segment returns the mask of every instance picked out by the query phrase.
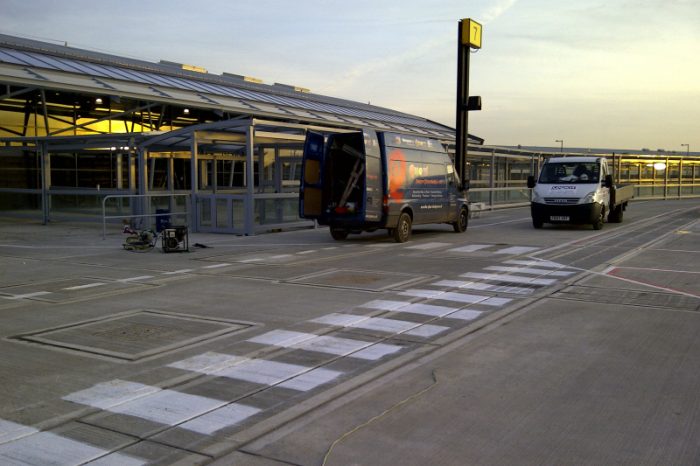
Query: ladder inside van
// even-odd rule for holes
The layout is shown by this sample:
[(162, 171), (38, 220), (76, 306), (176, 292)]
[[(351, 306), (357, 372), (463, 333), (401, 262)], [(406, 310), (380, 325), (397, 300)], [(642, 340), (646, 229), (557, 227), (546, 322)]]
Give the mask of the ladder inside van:
[(339, 207), (345, 207), (347, 201), (353, 189), (356, 187), (361, 175), (363, 174), (365, 167), (363, 161), (364, 155), (349, 145), (346, 144), (342, 146), (342, 151), (356, 158), (354, 166), (342, 195), (338, 204)]

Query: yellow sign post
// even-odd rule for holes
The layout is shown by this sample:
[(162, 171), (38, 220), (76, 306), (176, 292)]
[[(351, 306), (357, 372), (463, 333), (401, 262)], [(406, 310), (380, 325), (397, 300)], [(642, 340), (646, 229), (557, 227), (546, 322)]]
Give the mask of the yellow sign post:
[(461, 36), (463, 45), (468, 45), (472, 48), (479, 49), (481, 48), (482, 38), (482, 25), (472, 19), (467, 18), (461, 21), (462, 32)]
[(466, 160), (468, 148), (468, 112), (472, 110), (481, 110), (481, 100), (479, 96), (469, 97), (469, 74), (471, 49), (480, 49), (482, 45), (482, 25), (468, 17), (459, 21), (458, 30), (458, 59), (457, 82), (456, 126), (455, 143), (456, 148), (455, 157), (455, 167), (460, 178), (463, 182), (468, 179), (469, 174), (466, 169)]

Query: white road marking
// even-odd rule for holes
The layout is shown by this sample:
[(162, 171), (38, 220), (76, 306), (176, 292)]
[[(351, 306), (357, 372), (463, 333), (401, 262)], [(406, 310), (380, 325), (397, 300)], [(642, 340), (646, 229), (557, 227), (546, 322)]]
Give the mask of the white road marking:
[(341, 372), (320, 368), (312, 369), (305, 366), (264, 360), (252, 359), (215, 373), (214, 375), (266, 385), (275, 385), (300, 391), (306, 391), (331, 381), (341, 375)]
[(14, 300), (23, 299), (27, 299), (40, 296), (51, 294), (51, 292), (47, 291), (38, 291), (40, 292), (36, 292), (18, 295), (7, 296), (3, 296), (3, 298), (8, 299)]
[(402, 346), (363, 341), (327, 336), (320, 336), (314, 334), (281, 330), (275, 330), (246, 341), (288, 348), (295, 348), (305, 350), (369, 360), (376, 360), (401, 350)]
[(225, 427), (232, 426), (261, 410), (237, 403), (229, 404), (224, 401), (179, 392), (122, 380), (115, 380), (107, 383), (98, 384), (88, 389), (68, 395), (63, 399), (115, 413), (133, 416), (171, 426), (182, 424), (178, 427), (206, 434), (210, 434)]
[(224, 267), (232, 265), (229, 263), (219, 263), (221, 264), (217, 264), (200, 267), (203, 269), (212, 269)]
[(160, 390), (160, 388), (133, 382), (116, 379), (111, 381), (97, 384), (87, 389), (72, 393), (63, 397), (63, 400), (69, 401), (102, 409), (107, 409), (154, 393)]
[(162, 274), (166, 275), (170, 275), (187, 273), (192, 272), (195, 270), (193, 269), (181, 269), (175, 271), (165, 272)]
[(503, 282), (508, 283), (528, 284), (539, 285), (551, 285), (557, 282), (559, 280), (555, 279), (535, 278), (504, 274), (474, 273), (466, 273), (461, 275), (462, 277)]
[(0, 444), (8, 442), (29, 435), (39, 432), (37, 429), (1, 419), (0, 420)]
[(571, 271), (564, 271), (544, 269), (537, 268), (521, 267), (497, 266), (489, 266), (484, 269), (488, 270), (504, 272), (509, 272), (526, 274), (554, 276), (563, 277), (572, 275), (577, 272)]
[(464, 309), (466, 310), (460, 310), (445, 317), (454, 319), (465, 320), (469, 321), (475, 319), (480, 316), (483, 312), (482, 311), (472, 310)]
[(146, 280), (154, 277), (150, 275), (145, 275), (143, 276), (139, 276), (133, 277), (117, 280), (119, 282), (124, 283), (141, 280)]
[(439, 286), (451, 288), (468, 289), (472, 290), (487, 291), (499, 293), (522, 294), (529, 294), (534, 292), (534, 288), (529, 288), (514, 286), (498, 285), (481, 282), (465, 281), (444, 280), (430, 284), (433, 286)]
[(181, 361), (168, 365), (168, 366), (222, 377), (240, 380), (266, 385), (273, 385), (303, 391), (307, 391), (321, 384), (329, 382), (343, 373), (321, 368), (313, 368), (297, 365), (257, 359), (251, 359), (231, 355), (209, 352)]
[(433, 249), (439, 248), (441, 247), (448, 246), (452, 243), (431, 242), (426, 243), (407, 246), (406, 249), (428, 250)]
[(166, 425), (173, 426), (195, 418), (227, 404), (225, 401), (169, 390), (161, 390), (157, 392), (130, 402), (109, 408), (108, 411), (140, 418)]
[(295, 253), (298, 255), (303, 255), (310, 254), (316, 252), (316, 250), (304, 250), (306, 251), (302, 251)]
[(480, 282), (465, 281), (447, 280), (443, 280), (430, 284), (433, 286), (445, 287), (454, 288), (466, 288), (487, 291), (491, 290), (493, 286), (489, 284)]
[(389, 301), (377, 300), (361, 305), (365, 307), (396, 312), (404, 312), (444, 318), (449, 318), (463, 320), (472, 320), (482, 314), (482, 311), (472, 310), (461, 310), (455, 308), (418, 303), (408, 303), (396, 301)]
[[(0, 463), (10, 465), (81, 465), (95, 459), (95, 464), (117, 464), (127, 466), (134, 466), (146, 464), (145, 460), (118, 453), (111, 453), (107, 450), (60, 436), (50, 432), (40, 432), (0, 446)], [(100, 461), (103, 457), (105, 461)]]
[(93, 283), (88, 284), (75, 286), (71, 287), (63, 288), (63, 290), (70, 291), (86, 289), (106, 285), (106, 283), (102, 282), (97, 282)]
[(248, 418), (260, 412), (260, 409), (238, 403), (233, 403), (222, 407), (179, 425), (179, 427), (187, 430), (194, 431), (206, 435), (210, 435), (222, 429), (236, 425)]
[(448, 327), (411, 322), (392, 319), (378, 318), (345, 314), (331, 314), (312, 320), (312, 322), (336, 326), (358, 328), (373, 330), (390, 333), (397, 333), (423, 337), (429, 337), (445, 331), (449, 329)]
[(474, 245), (469, 245), (461, 247), (450, 249), (449, 248), (449, 252), (474, 252), (483, 249), (488, 248), (493, 246), (494, 245), (484, 244), (472, 244)]
[(508, 260), (503, 263), (509, 264), (531, 266), (540, 267), (561, 268), (565, 268), (566, 266), (558, 263), (545, 260), (517, 260)]
[(536, 247), (515, 246), (506, 248), (495, 251), (494, 254), (523, 254), (539, 250), (540, 248)]
[(247, 358), (214, 352), (207, 352), (187, 359), (168, 364), (169, 367), (190, 371), (209, 374), (213, 374), (247, 360)]
[(444, 300), (470, 304), (482, 304), (492, 306), (501, 306), (506, 303), (511, 301), (511, 299), (505, 298), (494, 298), (482, 295), (476, 295), (435, 290), (410, 289), (399, 293), (400, 295)]
[(411, 313), (436, 317), (441, 317), (455, 312), (458, 308), (454, 308), (445, 306), (441, 306), (418, 303), (411, 303), (399, 301), (376, 300), (360, 305), (363, 307), (374, 309), (390, 311)]

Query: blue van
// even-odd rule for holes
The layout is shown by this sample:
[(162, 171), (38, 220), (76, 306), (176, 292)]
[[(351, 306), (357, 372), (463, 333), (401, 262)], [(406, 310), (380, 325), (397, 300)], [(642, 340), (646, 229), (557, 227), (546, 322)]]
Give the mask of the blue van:
[(469, 214), (466, 196), (467, 185), (462, 185), (449, 155), (439, 141), (424, 137), (364, 129), (363, 131), (341, 132), (324, 135), (313, 132), (307, 132), (304, 148), (300, 191), (299, 214), (301, 218), (314, 219), (320, 224), (329, 226), (332, 237), (337, 240), (344, 240), (349, 234), (386, 228), (398, 243), (409, 240), (413, 224), (450, 223), (456, 232), (464, 232), (467, 227)]

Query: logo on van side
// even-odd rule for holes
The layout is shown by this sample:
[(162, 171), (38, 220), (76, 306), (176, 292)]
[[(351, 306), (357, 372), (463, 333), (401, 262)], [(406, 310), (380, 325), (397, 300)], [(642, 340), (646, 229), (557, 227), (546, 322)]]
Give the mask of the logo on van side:
[(551, 189), (552, 191), (561, 190), (575, 190), (578, 188), (575, 186), (564, 185), (560, 186), (552, 186)]

